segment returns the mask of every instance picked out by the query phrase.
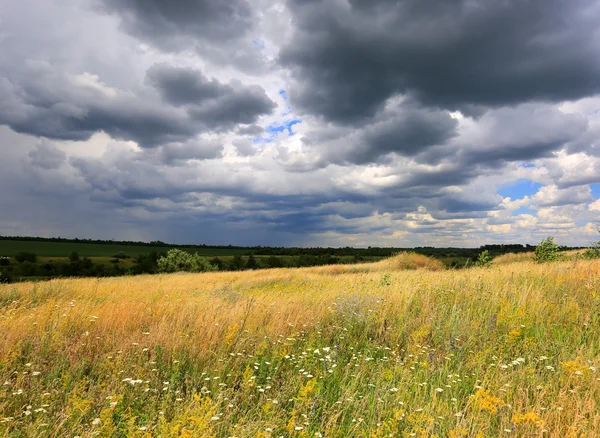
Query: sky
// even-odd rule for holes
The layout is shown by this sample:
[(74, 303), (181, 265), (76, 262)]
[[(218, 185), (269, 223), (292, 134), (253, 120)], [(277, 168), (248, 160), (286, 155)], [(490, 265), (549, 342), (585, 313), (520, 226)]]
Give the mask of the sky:
[(600, 198), (600, 1), (594, 0), (281, 0), (4, 0), (0, 8), (0, 234), (245, 245), (298, 246), (475, 246), (494, 243), (536, 243), (549, 235), (564, 245), (586, 245), (599, 238)]

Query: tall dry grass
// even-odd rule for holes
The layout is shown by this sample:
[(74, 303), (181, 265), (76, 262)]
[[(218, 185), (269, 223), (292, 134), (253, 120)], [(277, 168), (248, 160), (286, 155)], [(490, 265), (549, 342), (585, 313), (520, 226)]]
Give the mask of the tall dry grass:
[(403, 252), (377, 262), (346, 265), (342, 264), (325, 266), (313, 269), (313, 271), (324, 274), (337, 275), (347, 273), (360, 273), (375, 272), (424, 269), (433, 271), (444, 270), (444, 264), (438, 260), (417, 253)]
[(561, 437), (600, 436), (600, 357), (600, 261), (563, 262), (544, 265), (526, 262), (456, 271), (424, 269), (398, 270), (406, 264), (389, 261), (331, 275), (335, 267), (226, 273), (161, 275), (102, 279), (61, 280), (0, 286), (0, 436), (48, 437), (77, 436), (336, 436), (546, 436)]

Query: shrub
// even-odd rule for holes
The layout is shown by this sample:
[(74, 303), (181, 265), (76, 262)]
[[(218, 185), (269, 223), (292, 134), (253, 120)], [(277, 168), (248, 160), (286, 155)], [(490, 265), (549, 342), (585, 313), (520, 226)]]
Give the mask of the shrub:
[(10, 264), (10, 258), (5, 256), (1, 256), (3, 257), (0, 257), (0, 266), (9, 266)]
[(596, 259), (600, 258), (600, 242), (597, 242), (594, 246), (587, 248), (583, 254), (583, 258), (586, 259)]
[(248, 259), (246, 265), (246, 269), (252, 270), (254, 269), (258, 269), (259, 267), (257, 262), (254, 256), (251, 254)]
[(126, 259), (131, 257), (123, 251), (120, 251), (114, 255), (113, 258), (120, 259)]
[(540, 242), (535, 249), (535, 261), (539, 263), (550, 262), (555, 261), (559, 259), (559, 246), (554, 243), (554, 237), (548, 237)]
[[(595, 259), (600, 258), (600, 241), (596, 241), (598, 242), (593, 242), (591, 246), (588, 248), (586, 250), (583, 254), (583, 258), (588, 259)], [(600, 232), (600, 227), (598, 227), (598, 231)]]
[(157, 262), (159, 272), (170, 273), (183, 271), (188, 272), (200, 272), (215, 271), (217, 268), (196, 253), (192, 254), (178, 249), (173, 249), (168, 251), (166, 256), (159, 258)]
[(476, 266), (485, 267), (490, 266), (492, 262), (492, 258), (489, 254), (489, 250), (485, 250), (480, 253), (476, 262), (475, 263)]
[(72, 263), (78, 262), (79, 260), (79, 256), (78, 252), (74, 251), (70, 254), (69, 259)]
[(17, 262), (22, 263), (26, 261), (33, 263), (37, 262), (37, 258), (36, 254), (27, 252), (18, 252), (14, 257)]
[(5, 271), (0, 271), (0, 283), (11, 283), (12, 281), (12, 277), (10, 273)]

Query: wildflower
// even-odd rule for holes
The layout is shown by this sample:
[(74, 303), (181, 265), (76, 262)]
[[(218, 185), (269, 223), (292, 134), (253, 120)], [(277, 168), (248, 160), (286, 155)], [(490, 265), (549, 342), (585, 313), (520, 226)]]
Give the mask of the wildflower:
[(92, 421), (92, 425), (94, 426), (98, 426), (102, 424), (100, 423), (102, 423), (100, 418), (96, 418)]

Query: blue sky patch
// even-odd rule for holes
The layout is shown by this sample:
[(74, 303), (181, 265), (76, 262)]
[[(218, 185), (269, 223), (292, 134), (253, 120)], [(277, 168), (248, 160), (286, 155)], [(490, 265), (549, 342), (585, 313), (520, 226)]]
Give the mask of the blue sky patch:
[(522, 214), (529, 214), (535, 216), (536, 216), (536, 211), (531, 209), (528, 207), (523, 206), (516, 210), (512, 212), (512, 216), (518, 216)]
[(518, 180), (498, 186), (497, 193), (504, 197), (508, 197), (513, 200), (520, 199), (526, 196), (531, 196), (537, 192), (543, 185), (527, 179), (520, 179)]
[(282, 89), (279, 92), (280, 96), (281, 96), (285, 104), (285, 107), (283, 112), (282, 115), (287, 116), (285, 115), (291, 114), (292, 111), (289, 103), (288, 96), (286, 90)]
[(534, 168), (536, 167), (535, 164), (531, 163), (524, 163), (520, 165), (520, 167), (525, 168)]
[(290, 136), (294, 135), (292, 128), (293, 126), (302, 122), (300, 119), (291, 119), (293, 120), (286, 121), (280, 124), (272, 124), (267, 127), (266, 130), (267, 133), (273, 135), (280, 133), (287, 130)]
[(595, 184), (590, 184), (591, 191), (594, 198), (596, 199), (600, 199), (600, 183), (593, 183)]
[(293, 119), (278, 124), (276, 123), (269, 125), (265, 130), (268, 136), (262, 137), (256, 137), (251, 139), (253, 144), (266, 143), (271, 143), (278, 134), (288, 130), (289, 135), (293, 137), (294, 133), (292, 127), (297, 124), (302, 123), (302, 119)]

